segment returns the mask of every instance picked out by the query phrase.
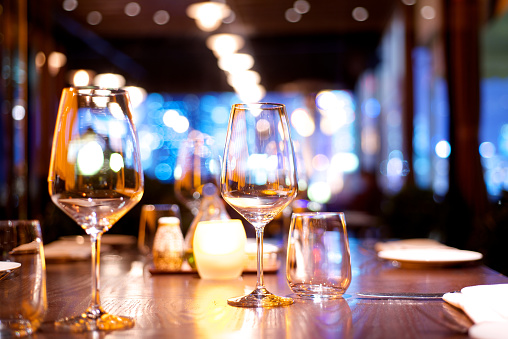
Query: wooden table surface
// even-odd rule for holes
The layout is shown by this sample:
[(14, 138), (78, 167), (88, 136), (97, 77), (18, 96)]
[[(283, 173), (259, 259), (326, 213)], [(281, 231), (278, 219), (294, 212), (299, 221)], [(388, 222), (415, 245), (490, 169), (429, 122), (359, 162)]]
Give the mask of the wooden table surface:
[[(101, 294), (103, 308), (110, 313), (133, 317), (136, 322), (135, 328), (123, 331), (74, 334), (54, 332), (50, 322), (60, 318), (75, 315), (87, 308), (90, 300), (90, 265), (89, 261), (65, 263), (47, 263), (47, 288), (48, 310), (45, 325), (37, 334), (36, 338), (185, 338), (382, 338), (467, 338), (467, 328), (472, 324), (463, 313), (440, 300), (376, 300), (359, 298), (355, 293), (376, 291), (391, 292), (446, 292), (459, 290), (466, 286), (482, 284), (508, 283), (508, 278), (482, 265), (435, 269), (406, 269), (394, 267), (388, 262), (380, 260), (361, 240), (351, 239), (351, 247), (353, 274), (352, 283), (343, 299), (319, 302), (298, 299), (289, 307), (266, 309), (235, 308), (227, 305), (226, 299), (249, 292), (255, 287), (256, 274), (244, 274), (240, 280), (221, 282), (201, 280), (197, 274), (174, 274), (152, 275), (143, 259), (134, 250), (111, 253), (102, 255)], [(291, 293), (285, 279), (285, 264), (277, 274), (265, 274), (265, 285), (272, 292), (279, 295), (287, 295)]]

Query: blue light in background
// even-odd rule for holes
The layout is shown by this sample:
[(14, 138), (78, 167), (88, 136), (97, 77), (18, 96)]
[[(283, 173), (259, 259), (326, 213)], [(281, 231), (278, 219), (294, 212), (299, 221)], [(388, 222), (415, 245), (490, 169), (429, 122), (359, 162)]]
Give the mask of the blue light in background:
[[(232, 104), (241, 102), (235, 94), (230, 92), (220, 93), (211, 92), (200, 94), (187, 94), (149, 93), (143, 103), (136, 108), (136, 124), (140, 145), (143, 169), (148, 177), (166, 183), (172, 183), (174, 179), (174, 171), (180, 143), (187, 138), (188, 133), (192, 130), (197, 130), (214, 138), (217, 154), (222, 155), (225, 142), (230, 109)], [(288, 113), (294, 109), (305, 100), (302, 95), (289, 93), (268, 93), (265, 98), (266, 101), (285, 103)], [(292, 133), (293, 138), (297, 137), (297, 133)]]
[(381, 106), (379, 102), (376, 98), (368, 98), (362, 105), (362, 113), (364, 113), (367, 117), (372, 118), (377, 118), (379, 115), (381, 110)]
[(481, 85), (481, 108), (479, 138), (480, 145), (479, 150), (481, 157), (484, 174), (484, 178), (489, 196), (494, 200), (500, 197), (504, 191), (508, 191), (508, 85), (508, 79), (498, 78), (487, 78), (482, 80)]

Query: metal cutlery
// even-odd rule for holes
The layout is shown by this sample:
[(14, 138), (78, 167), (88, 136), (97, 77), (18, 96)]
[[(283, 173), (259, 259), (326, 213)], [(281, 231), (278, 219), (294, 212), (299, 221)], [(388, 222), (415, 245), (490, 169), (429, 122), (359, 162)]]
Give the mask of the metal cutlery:
[(419, 299), (441, 299), (446, 292), (436, 293), (416, 293), (408, 292), (410, 293), (390, 292), (359, 292), (355, 294), (360, 298), (377, 299), (408, 299), (412, 300)]

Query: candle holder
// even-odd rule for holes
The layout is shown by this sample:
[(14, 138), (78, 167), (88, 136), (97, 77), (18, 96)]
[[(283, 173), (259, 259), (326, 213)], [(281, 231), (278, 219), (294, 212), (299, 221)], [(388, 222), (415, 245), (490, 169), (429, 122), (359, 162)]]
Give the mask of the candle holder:
[(197, 224), (193, 242), (194, 253), (198, 274), (202, 279), (219, 280), (236, 279), (242, 274), (245, 263), (245, 253), (246, 235), (245, 230), (241, 221), (237, 219), (225, 220), (204, 221)]

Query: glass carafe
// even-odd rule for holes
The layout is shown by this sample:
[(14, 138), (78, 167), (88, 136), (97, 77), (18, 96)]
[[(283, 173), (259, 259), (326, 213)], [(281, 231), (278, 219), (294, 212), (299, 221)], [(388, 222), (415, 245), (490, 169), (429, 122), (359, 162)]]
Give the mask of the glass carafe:
[(187, 262), (191, 268), (196, 268), (193, 252), (193, 239), (197, 224), (202, 221), (221, 220), (228, 220), (230, 217), (226, 210), (224, 203), (218, 192), (216, 185), (209, 183), (204, 185), (203, 190), (203, 194), (198, 213), (194, 218), (185, 236), (185, 257)]

